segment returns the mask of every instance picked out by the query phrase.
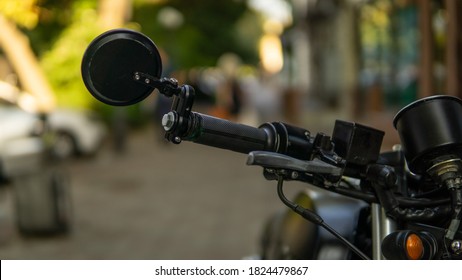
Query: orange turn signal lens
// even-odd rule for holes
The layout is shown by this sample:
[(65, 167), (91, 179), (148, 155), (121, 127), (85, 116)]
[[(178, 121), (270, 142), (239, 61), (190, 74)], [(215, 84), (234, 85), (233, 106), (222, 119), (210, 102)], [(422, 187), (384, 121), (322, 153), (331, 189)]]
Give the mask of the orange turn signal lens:
[(406, 252), (410, 260), (418, 260), (422, 258), (424, 252), (423, 243), (421, 239), (417, 234), (412, 233), (407, 237), (406, 244)]

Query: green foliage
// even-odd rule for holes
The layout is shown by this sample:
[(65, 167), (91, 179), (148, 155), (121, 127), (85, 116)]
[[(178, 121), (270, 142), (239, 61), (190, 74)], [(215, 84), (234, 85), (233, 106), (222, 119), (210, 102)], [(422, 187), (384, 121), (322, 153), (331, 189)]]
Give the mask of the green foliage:
[(74, 18), (74, 0), (41, 0), (36, 4), (40, 6), (36, 7), (39, 12), (39, 23), (31, 30), (27, 29), (23, 30), (33, 43), (32, 48), (38, 56), (41, 56), (43, 52), (48, 51), (66, 28), (71, 25)]
[[(249, 16), (252, 12), (248, 9), (245, 1), (190, 0), (186, 2), (179, 0), (161, 1), (155, 5), (150, 1), (140, 1), (136, 2), (133, 19), (141, 25), (141, 31), (149, 36), (174, 59), (173, 63), (182, 68), (190, 68), (198, 66), (213, 66), (222, 54), (228, 52), (233, 52), (239, 55), (245, 61), (249, 63), (256, 63), (258, 59), (256, 43), (261, 31), (258, 27), (258, 21), (253, 21), (254, 25), (243, 27), (242, 22), (251, 23)], [(158, 19), (160, 10), (167, 8), (173, 8), (183, 16), (183, 25), (173, 28), (169, 28), (161, 24)], [(254, 13), (252, 18), (257, 19)]]
[(83, 54), (86, 48), (93, 38), (100, 33), (96, 25), (97, 19), (97, 15), (93, 6), (95, 1), (76, 1), (73, 6), (73, 11), (71, 23), (63, 30), (51, 49), (43, 54), (41, 61), (44, 70), (56, 94), (57, 99), (59, 106), (74, 107), (90, 107), (94, 101), (84, 86), (81, 78), (80, 67)]
[(39, 14), (37, 6), (37, 0), (0, 0), (0, 14), (13, 21), (17, 24), (23, 27), (29, 28), (29, 29), (33, 28), (37, 25), (39, 18)]

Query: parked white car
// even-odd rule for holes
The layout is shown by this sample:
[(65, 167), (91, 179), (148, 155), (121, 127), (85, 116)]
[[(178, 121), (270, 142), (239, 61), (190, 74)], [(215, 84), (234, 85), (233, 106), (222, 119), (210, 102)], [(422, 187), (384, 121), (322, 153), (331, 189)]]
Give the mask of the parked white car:
[[(48, 128), (52, 131), (55, 138), (53, 142), (52, 149), (58, 157), (64, 158), (75, 155), (92, 155), (96, 154), (107, 132), (106, 127), (95, 114), (85, 111), (66, 109), (55, 109), (47, 115), (47, 122)], [(1, 144), (9, 139), (32, 136), (33, 134), (38, 135), (44, 128), (44, 123), (36, 114), (28, 113), (13, 105), (0, 104), (0, 152), (1, 150)]]
[[(53, 132), (55, 139), (52, 148), (56, 155), (63, 158), (78, 154), (83, 155), (91, 155), (96, 154), (107, 132), (106, 127), (94, 112), (84, 110), (57, 108), (46, 114), (46, 121), (47, 127)], [(34, 103), (33, 97), (6, 83), (0, 81), (0, 93), (1, 117), (0, 121), (2, 125), (0, 139), (5, 138), (30, 135), (32, 129), (36, 129), (36, 123), (41, 122), (38, 114), (33, 113)], [(28, 107), (29, 111), (24, 108)]]
[(96, 154), (102, 143), (107, 133), (107, 129), (103, 123), (95, 113), (87, 111), (64, 109), (57, 109), (49, 113), (47, 118), (49, 127), (54, 133), (55, 137), (53, 148), (56, 155), (62, 158), (68, 157), (74, 155), (92, 155)]
[[(44, 124), (42, 120), (32, 114), (28, 113), (13, 105), (0, 101), (0, 178), (8, 178), (10, 174), (7, 174), (5, 158), (11, 154), (12, 150), (11, 146), (15, 143), (42, 143), (41, 138), (44, 128)], [(25, 161), (29, 164), (31, 162)], [(29, 149), (24, 149), (25, 151)]]

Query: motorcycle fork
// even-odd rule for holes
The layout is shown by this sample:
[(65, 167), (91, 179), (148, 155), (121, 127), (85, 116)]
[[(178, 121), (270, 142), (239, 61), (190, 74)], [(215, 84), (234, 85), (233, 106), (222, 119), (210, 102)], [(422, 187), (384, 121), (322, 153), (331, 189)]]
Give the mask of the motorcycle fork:
[(385, 259), (382, 254), (381, 245), (382, 241), (386, 236), (395, 231), (397, 227), (395, 222), (386, 216), (384, 208), (380, 204), (372, 203), (371, 208), (372, 230), (372, 259), (377, 260), (383, 260)]

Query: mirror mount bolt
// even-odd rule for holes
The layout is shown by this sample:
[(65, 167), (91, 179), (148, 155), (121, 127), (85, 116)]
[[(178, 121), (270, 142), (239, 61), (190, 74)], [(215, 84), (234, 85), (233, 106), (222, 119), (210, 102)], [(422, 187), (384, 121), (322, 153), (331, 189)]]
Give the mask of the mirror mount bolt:
[(162, 119), (162, 125), (165, 131), (169, 131), (172, 130), (175, 125), (176, 121), (176, 117), (174, 112), (170, 112), (166, 114), (165, 114)]

